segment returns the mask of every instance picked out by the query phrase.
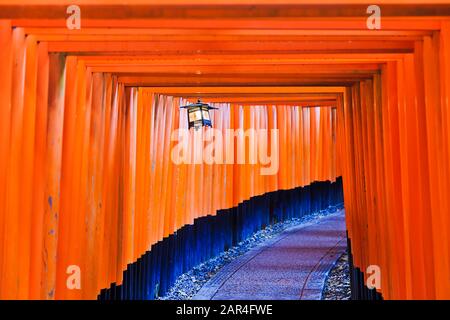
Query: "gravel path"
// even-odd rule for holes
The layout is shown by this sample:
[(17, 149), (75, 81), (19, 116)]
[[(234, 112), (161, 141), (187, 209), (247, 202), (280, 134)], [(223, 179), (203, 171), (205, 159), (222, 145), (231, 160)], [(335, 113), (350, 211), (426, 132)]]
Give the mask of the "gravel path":
[(351, 296), (350, 279), (349, 265), (348, 260), (348, 256), (345, 252), (339, 259), (334, 266), (327, 277), (325, 285), (322, 296), (322, 300), (350, 300)]
[(324, 211), (316, 213), (300, 218), (293, 219), (266, 227), (265, 229), (255, 233), (254, 235), (223, 253), (218, 256), (203, 263), (184, 274), (179, 277), (174, 285), (165, 296), (158, 299), (162, 300), (190, 300), (202, 287), (209, 280), (224, 266), (246, 253), (251, 249), (272, 238), (280, 234), (286, 229), (304, 224), (309, 224), (317, 222), (321, 219), (333, 213), (336, 213), (336, 209), (328, 211)]

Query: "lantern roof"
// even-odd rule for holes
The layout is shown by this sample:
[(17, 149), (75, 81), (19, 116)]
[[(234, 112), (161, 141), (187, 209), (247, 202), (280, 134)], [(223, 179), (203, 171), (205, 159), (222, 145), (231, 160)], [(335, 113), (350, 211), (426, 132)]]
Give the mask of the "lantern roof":
[(195, 103), (190, 104), (185, 106), (181, 106), (180, 108), (185, 108), (202, 107), (206, 107), (208, 110), (213, 109), (219, 109), (215, 107), (212, 107), (208, 104), (207, 103), (203, 103), (199, 98), (198, 101)]

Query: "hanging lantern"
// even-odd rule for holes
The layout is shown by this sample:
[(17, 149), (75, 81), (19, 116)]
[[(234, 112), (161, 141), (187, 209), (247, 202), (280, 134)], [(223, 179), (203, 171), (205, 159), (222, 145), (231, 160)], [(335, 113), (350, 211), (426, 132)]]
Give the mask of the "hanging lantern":
[(213, 107), (208, 104), (204, 103), (203, 104), (200, 99), (196, 103), (180, 107), (187, 109), (188, 115), (188, 127), (189, 129), (193, 127), (197, 130), (201, 127), (206, 126), (212, 127), (212, 124), (209, 112), (209, 110), (214, 109), (218, 109)]

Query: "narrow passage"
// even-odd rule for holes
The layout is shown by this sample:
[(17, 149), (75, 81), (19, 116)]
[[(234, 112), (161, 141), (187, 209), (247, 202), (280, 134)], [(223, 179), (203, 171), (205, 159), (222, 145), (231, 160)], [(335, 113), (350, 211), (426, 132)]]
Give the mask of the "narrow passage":
[(270, 299), (289, 300), (295, 299), (308, 300), (320, 300), (323, 287), (328, 273), (336, 261), (346, 249), (345, 219), (344, 210), (340, 210), (337, 214), (329, 215), (314, 223), (292, 227), (274, 238), (254, 248), (224, 267), (208, 282), (202, 288), (193, 299), (218, 300), (251, 299), (266, 300)]

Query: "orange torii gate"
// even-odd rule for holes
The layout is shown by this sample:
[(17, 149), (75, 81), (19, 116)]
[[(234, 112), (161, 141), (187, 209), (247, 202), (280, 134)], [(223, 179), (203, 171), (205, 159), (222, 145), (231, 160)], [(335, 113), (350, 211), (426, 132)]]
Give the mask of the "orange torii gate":
[[(126, 9), (117, 1), (69, 1), (81, 8), (81, 30), (66, 29), (67, 2), (23, 0), (19, 6), (12, 1), (0, 1), (0, 223), (0, 252), (0, 298), (95, 298), (101, 289), (121, 280), (123, 270), (159, 240), (201, 215), (214, 214), (216, 210), (237, 205), (240, 201), (265, 192), (308, 184), (316, 179), (333, 180), (342, 173), (348, 227), (354, 266), (364, 273), (370, 265), (378, 265), (382, 272), (380, 293), (386, 298), (450, 298), (449, 218), (450, 206), (450, 115), (448, 103), (450, 91), (449, 6), (447, 1), (379, 1), (382, 17), (382, 30), (368, 30), (366, 7), (358, 1), (322, 1), (323, 5), (301, 4), (293, 0), (263, 1), (257, 6), (246, 0), (232, 1), (168, 0), (163, 6), (139, 0), (127, 1)], [(179, 97), (190, 99), (199, 96), (223, 105), (237, 124), (242, 111), (245, 126), (264, 114), (250, 105), (264, 105), (269, 119), (276, 113), (286, 128), (280, 149), (285, 163), (276, 180), (256, 180), (242, 186), (232, 185), (223, 199), (224, 185), (218, 185), (211, 200), (195, 198), (194, 205), (185, 216), (175, 197), (185, 188), (180, 183), (172, 193), (161, 176), (174, 170), (165, 153), (170, 144), (165, 131), (176, 127), (177, 111), (167, 111), (179, 104)], [(67, 264), (76, 264), (89, 273), (83, 280), (83, 289), (72, 291), (66, 289)], [(315, 137), (312, 118), (292, 123), (291, 119), (314, 115), (296, 106), (336, 107), (319, 114), (324, 131)], [(228, 173), (246, 176), (253, 168), (205, 168), (205, 178)], [(166, 191), (164, 200), (147, 216), (147, 204), (157, 202), (148, 181)], [(153, 177), (145, 170), (152, 164), (146, 151), (151, 145), (162, 158)], [(303, 143), (312, 149), (307, 162), (291, 155), (299, 153)], [(163, 110), (150, 128), (151, 111), (143, 107), (153, 104)], [(333, 127), (337, 136), (337, 155), (326, 154), (331, 140)], [(139, 228), (151, 218), (159, 222), (149, 230)], [(299, 134), (300, 128), (309, 132), (311, 140), (307, 144)], [(88, 187), (92, 177), (96, 178), (94, 186)], [(157, 149), (156, 136), (163, 141)], [(201, 187), (191, 179), (192, 188)]]

